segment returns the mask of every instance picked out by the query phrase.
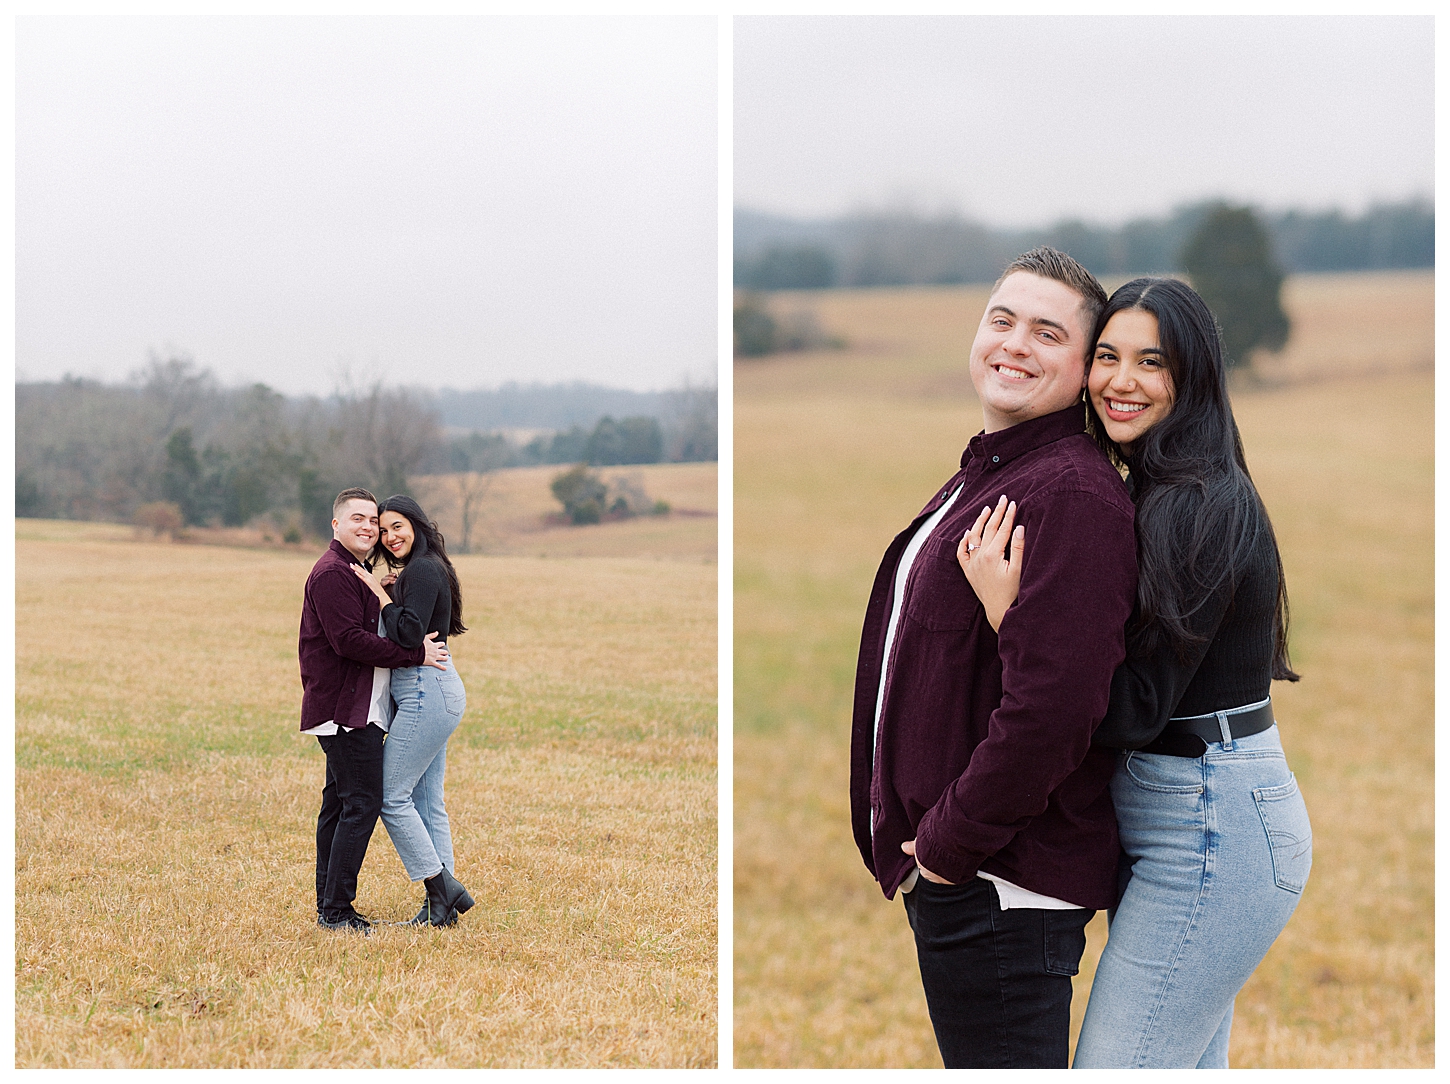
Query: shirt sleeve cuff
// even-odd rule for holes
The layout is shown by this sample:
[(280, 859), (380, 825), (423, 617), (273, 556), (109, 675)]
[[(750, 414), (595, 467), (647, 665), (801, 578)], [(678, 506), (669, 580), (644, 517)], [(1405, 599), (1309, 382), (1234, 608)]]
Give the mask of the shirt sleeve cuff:
[(952, 846), (940, 838), (930, 814), (918, 824), (915, 847), (917, 864), (936, 875), (956, 884), (968, 882), (975, 876), (980, 865), (981, 858), (962, 853), (961, 848)]

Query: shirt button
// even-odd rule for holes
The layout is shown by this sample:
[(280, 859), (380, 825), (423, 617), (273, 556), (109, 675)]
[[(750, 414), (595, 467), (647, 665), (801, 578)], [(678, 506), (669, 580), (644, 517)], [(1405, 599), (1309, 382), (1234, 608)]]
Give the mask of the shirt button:
[(992, 458), (992, 463), (1000, 463), (1000, 458), (994, 455)]

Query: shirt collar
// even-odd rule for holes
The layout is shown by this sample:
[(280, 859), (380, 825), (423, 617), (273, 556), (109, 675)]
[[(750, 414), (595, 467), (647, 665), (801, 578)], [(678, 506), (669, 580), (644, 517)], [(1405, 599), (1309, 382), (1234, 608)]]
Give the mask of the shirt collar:
[(346, 561), (350, 563), (359, 563), (357, 560), (338, 539), (335, 538), (330, 541), (329, 549)]
[(972, 439), (962, 455), (960, 465), (964, 468), (973, 460), (980, 460), (987, 470), (999, 469), (1018, 457), (1070, 436), (1086, 432), (1086, 405), (1080, 401), (1060, 411), (1034, 418), (992, 433), (980, 432)]

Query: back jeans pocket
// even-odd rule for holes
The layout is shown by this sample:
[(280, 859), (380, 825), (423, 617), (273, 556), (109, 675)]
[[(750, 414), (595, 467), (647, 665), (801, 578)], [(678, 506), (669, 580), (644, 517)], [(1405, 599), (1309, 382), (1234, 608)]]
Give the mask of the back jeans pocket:
[(1306, 885), (1312, 862), (1312, 833), (1307, 811), (1295, 779), (1291, 774), (1289, 782), (1276, 787), (1254, 789), (1253, 796), (1267, 835), (1276, 884), (1281, 888), (1299, 894)]
[(1085, 927), (1095, 912), (1088, 909), (1056, 910), (1046, 909), (1042, 911), (1044, 930), (1044, 965), (1048, 974), (1064, 976), (1074, 976), (1078, 974), (1080, 962), (1085, 950)]

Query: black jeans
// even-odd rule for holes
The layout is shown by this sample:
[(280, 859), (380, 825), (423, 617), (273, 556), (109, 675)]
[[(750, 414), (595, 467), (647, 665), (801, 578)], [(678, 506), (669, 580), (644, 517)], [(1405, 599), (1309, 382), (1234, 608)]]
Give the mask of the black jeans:
[(903, 897), (916, 942), (919, 965), (931, 1020), (946, 1068), (1067, 1068), (1072, 975), (1076, 975), (1085, 944), (1084, 928), (1094, 912), (1090, 910), (999, 909), (994, 884), (978, 877), (958, 885), (940, 885), (919, 876), (914, 890)]
[(357, 877), (381, 809), (383, 790), (383, 730), (371, 724), (359, 730), (340, 729), (336, 735), (317, 737), (326, 758), (326, 775), (317, 827), (316, 889), (318, 913), (333, 922), (352, 914), (357, 888)]

